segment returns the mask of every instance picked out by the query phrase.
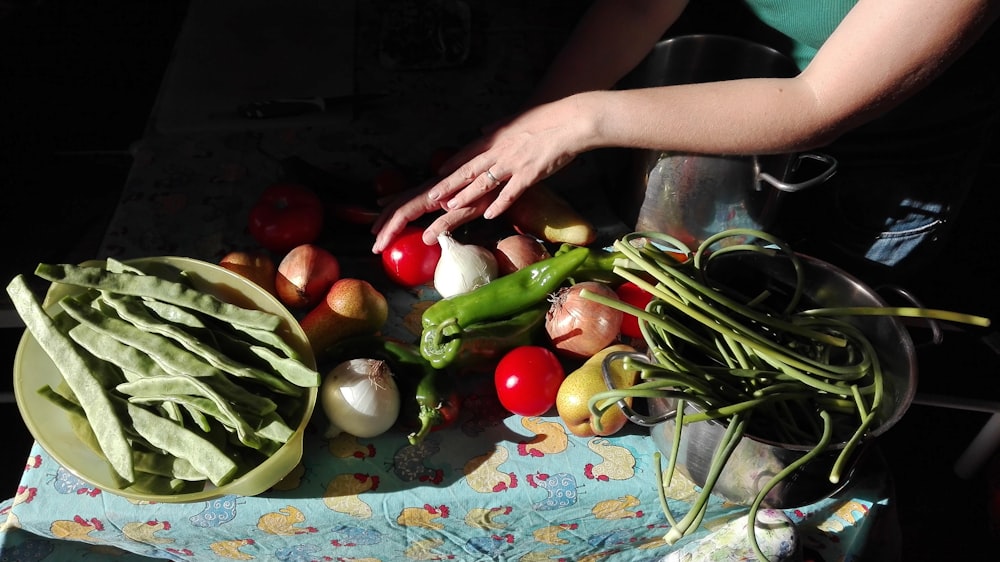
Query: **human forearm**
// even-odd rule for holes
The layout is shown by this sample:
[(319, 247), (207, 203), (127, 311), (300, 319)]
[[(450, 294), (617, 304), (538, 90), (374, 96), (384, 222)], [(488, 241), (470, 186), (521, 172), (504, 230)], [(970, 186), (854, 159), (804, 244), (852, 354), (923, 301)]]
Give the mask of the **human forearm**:
[(809, 89), (792, 79), (749, 79), (745, 80), (621, 91), (589, 92), (567, 98), (565, 103), (574, 105), (580, 116), (579, 124), (581, 151), (616, 146), (658, 150), (715, 154), (757, 154), (790, 152), (822, 145), (841, 132), (836, 122), (819, 110)]

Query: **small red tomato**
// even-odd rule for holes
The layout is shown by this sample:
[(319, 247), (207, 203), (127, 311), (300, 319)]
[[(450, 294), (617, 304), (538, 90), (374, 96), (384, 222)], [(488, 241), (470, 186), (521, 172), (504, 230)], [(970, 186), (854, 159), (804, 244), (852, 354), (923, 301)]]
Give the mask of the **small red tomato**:
[(422, 237), (423, 229), (413, 226), (409, 226), (404, 229), (389, 245), (381, 254), (383, 268), (390, 279), (396, 283), (405, 287), (413, 287), (427, 283), (433, 280), (436, 267), (441, 254), (441, 248), (438, 244), (428, 245), (424, 244)]
[[(616, 293), (622, 301), (637, 308), (644, 309), (649, 302), (653, 298), (651, 294), (630, 281), (626, 281), (616, 289)], [(637, 317), (626, 312), (623, 315), (622, 323), (620, 331), (623, 335), (634, 338), (639, 338), (643, 336), (640, 330)]]
[(379, 171), (375, 176), (373, 180), (373, 185), (376, 196), (380, 198), (402, 192), (410, 187), (410, 182), (406, 175), (400, 170), (396, 168), (386, 168)]
[(250, 211), (248, 223), (249, 232), (262, 247), (277, 253), (284, 253), (297, 246), (314, 242), (322, 231), (324, 214), (324, 206), (319, 197), (310, 189), (302, 185), (293, 183), (276, 183), (267, 187)]
[(559, 388), (565, 377), (565, 372), (556, 354), (548, 348), (539, 346), (520, 346), (510, 351), (501, 358), (495, 370), (495, 385), (498, 397), (502, 405), (510, 412), (524, 416), (539, 416), (545, 414), (554, 406)]

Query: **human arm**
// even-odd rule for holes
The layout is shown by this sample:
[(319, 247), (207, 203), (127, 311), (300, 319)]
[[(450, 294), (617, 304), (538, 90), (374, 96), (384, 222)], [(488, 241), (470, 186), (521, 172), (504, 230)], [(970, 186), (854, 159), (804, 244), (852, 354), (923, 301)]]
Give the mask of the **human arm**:
[[(642, 59), (682, 12), (689, 0), (595, 0), (579, 20), (570, 36), (523, 107), (528, 108), (557, 100), (578, 92), (610, 88)], [(378, 234), (372, 251), (379, 254), (409, 222), (433, 212), (445, 210), (425, 232), (424, 243), (435, 244), (438, 233), (451, 230), (482, 215), (496, 193), (488, 193), (478, 201), (451, 209), (446, 208), (446, 198), (430, 198), (428, 186), (420, 186), (395, 198), (389, 203), (373, 226), (372, 232)], [(458, 167), (489, 148), (489, 140), (503, 123), (488, 127), (484, 137), (472, 142), (454, 154), (440, 171), (446, 175), (460, 174)], [(543, 166), (545, 171), (535, 177), (540, 180), (574, 158), (576, 153), (561, 155), (550, 152), (538, 161), (549, 160)], [(464, 186), (476, 178), (466, 178)], [(478, 170), (477, 175), (483, 175), (484, 170)], [(525, 182), (529, 176), (521, 174)]]
[[(757, 154), (793, 152), (824, 145), (849, 130), (893, 108), (930, 82), (969, 47), (996, 18), (1000, 5), (996, 0), (860, 0), (800, 75), (784, 79), (751, 79), (622, 91), (585, 91), (528, 110), (470, 146), (463, 164), (427, 192), (427, 200), (462, 212), (461, 221), (500, 215), (527, 188), (556, 171), (582, 151), (613, 146), (715, 154)], [(425, 240), (451, 220), (450, 211), (425, 231)], [(401, 227), (390, 221), (406, 217), (406, 212), (395, 215), (380, 232), (380, 237)], [(509, 181), (501, 188), (483, 174), (488, 170)]]

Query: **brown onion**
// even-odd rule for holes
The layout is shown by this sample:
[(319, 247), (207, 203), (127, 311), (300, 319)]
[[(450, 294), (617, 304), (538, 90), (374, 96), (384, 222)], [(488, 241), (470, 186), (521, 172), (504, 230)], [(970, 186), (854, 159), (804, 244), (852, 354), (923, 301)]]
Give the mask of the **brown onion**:
[(584, 281), (561, 289), (555, 293), (551, 299), (551, 305), (546, 317), (545, 327), (554, 348), (563, 356), (576, 359), (588, 358), (611, 344), (618, 336), (623, 318), (622, 312), (584, 297), (580, 293), (584, 289), (611, 299), (619, 300), (615, 292), (608, 285), (592, 281)]
[(534, 237), (521, 234), (515, 234), (502, 239), (497, 242), (494, 252), (500, 274), (505, 275), (542, 260), (551, 257), (544, 245)]

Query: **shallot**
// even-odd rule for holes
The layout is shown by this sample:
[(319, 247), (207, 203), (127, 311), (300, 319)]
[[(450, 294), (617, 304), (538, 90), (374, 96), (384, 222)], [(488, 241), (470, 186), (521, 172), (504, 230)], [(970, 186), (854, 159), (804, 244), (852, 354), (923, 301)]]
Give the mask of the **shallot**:
[(582, 291), (600, 295), (615, 301), (619, 300), (614, 290), (605, 284), (592, 281), (584, 281), (560, 289), (552, 296), (550, 308), (546, 316), (545, 327), (553, 346), (563, 355), (572, 358), (588, 358), (611, 344), (618, 337), (623, 319), (623, 313), (619, 310), (581, 296)]

